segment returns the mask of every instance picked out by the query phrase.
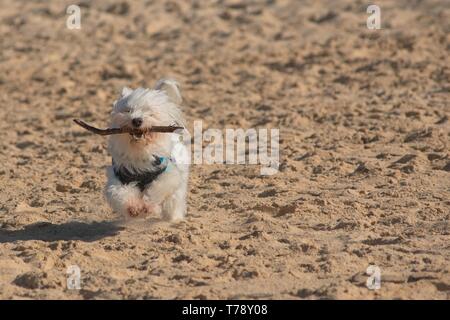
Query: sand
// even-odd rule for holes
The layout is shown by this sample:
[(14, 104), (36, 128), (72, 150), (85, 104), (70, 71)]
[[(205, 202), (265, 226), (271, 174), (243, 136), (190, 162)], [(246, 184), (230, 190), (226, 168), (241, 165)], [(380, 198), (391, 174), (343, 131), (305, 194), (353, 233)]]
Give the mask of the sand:
[[(65, 9), (73, 1), (1, 1), (0, 19), (0, 298), (7, 299), (356, 299), (448, 299), (450, 295), (450, 153), (449, 148), (450, 126), (450, 9), (448, 1), (380, 1), (382, 30), (366, 29), (366, 4), (362, 1), (300, 1), (276, 0), (254, 1), (125, 1), (78, 1), (81, 7), (81, 30), (67, 30)], [(192, 165), (187, 219), (175, 225), (155, 218), (123, 224), (108, 208), (102, 196), (106, 167), (112, 162), (106, 150), (107, 138), (90, 134), (71, 122), (76, 117), (105, 128), (112, 104), (123, 86), (151, 86), (161, 77), (172, 76), (182, 84), (185, 113), (189, 126), (202, 119), (204, 128), (280, 128), (280, 172), (272, 176), (260, 176), (258, 165)], [(77, 264), (81, 273), (81, 290), (69, 290), (66, 285), (67, 267)], [(381, 289), (371, 291), (366, 286), (368, 265), (377, 265), (381, 272)]]

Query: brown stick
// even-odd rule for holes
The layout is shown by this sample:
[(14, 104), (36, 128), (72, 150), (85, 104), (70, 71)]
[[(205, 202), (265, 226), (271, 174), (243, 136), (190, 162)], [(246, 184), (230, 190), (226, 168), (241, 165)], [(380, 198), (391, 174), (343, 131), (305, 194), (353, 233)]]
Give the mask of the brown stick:
[(166, 133), (170, 133), (183, 128), (178, 126), (154, 126), (150, 128), (142, 129), (136, 129), (128, 127), (116, 128), (99, 129), (89, 125), (81, 120), (77, 119), (74, 119), (74, 122), (85, 129), (96, 134), (102, 135), (125, 134), (125, 133), (136, 134), (152, 132)]

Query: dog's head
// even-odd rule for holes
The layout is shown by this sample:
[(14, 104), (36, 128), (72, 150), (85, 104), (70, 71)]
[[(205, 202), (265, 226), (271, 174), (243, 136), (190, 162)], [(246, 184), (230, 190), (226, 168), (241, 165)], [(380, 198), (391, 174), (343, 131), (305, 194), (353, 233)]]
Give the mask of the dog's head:
[[(144, 130), (153, 126), (171, 126), (169, 125), (183, 126), (183, 122), (181, 112), (178, 107), (182, 100), (178, 84), (175, 80), (163, 79), (158, 81), (153, 89), (149, 89), (139, 88), (135, 90), (125, 87), (122, 91), (120, 98), (114, 102), (111, 117), (111, 125), (114, 127), (130, 127), (137, 130), (141, 129)], [(142, 134), (138, 133), (129, 137), (132, 143), (144, 138)]]
[(180, 126), (185, 127), (181, 112), (179, 106), (182, 100), (177, 82), (173, 80), (163, 79), (157, 82), (153, 89), (148, 89), (140, 88), (133, 90), (127, 87), (123, 88), (120, 98), (113, 105), (113, 110), (111, 114), (111, 126), (116, 128), (121, 127), (129, 127), (134, 128), (136, 133), (113, 135), (109, 137), (109, 150), (116, 163), (136, 167), (143, 166), (149, 155), (154, 154), (166, 154), (170, 153), (172, 142), (170, 133), (138, 133), (139, 129), (144, 130), (153, 126)]

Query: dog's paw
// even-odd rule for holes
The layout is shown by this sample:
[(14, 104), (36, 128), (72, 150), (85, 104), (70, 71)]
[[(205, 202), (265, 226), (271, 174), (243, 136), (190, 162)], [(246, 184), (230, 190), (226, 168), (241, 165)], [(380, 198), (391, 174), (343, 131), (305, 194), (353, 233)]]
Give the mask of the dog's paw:
[(144, 204), (142, 200), (135, 200), (129, 202), (126, 208), (126, 215), (132, 218), (142, 217), (148, 214), (148, 209), (146, 205)]
[(145, 206), (148, 213), (148, 214), (150, 213), (158, 215), (161, 213), (161, 207), (160, 205), (149, 202), (144, 202), (144, 206)]
[(143, 210), (142, 207), (143, 206), (131, 205), (127, 207), (127, 215), (130, 217), (135, 218), (141, 215)]
[(145, 217), (151, 214), (159, 214), (161, 213), (161, 209), (160, 205), (158, 205), (151, 203), (141, 201), (139, 202), (135, 202), (131, 204), (127, 207), (127, 215), (132, 218), (143, 217)]

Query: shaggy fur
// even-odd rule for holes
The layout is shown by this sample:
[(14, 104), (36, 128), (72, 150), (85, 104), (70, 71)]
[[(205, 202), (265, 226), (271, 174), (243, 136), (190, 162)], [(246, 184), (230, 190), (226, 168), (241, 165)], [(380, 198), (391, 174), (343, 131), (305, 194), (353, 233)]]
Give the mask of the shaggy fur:
[[(155, 214), (161, 214), (163, 218), (170, 220), (180, 220), (186, 215), (186, 196), (189, 166), (185, 160), (186, 148), (179, 140), (179, 133), (151, 133), (141, 137), (124, 134), (111, 136), (109, 142), (109, 151), (112, 157), (113, 165), (107, 169), (108, 180), (105, 191), (108, 202), (114, 211), (126, 217), (143, 217)], [(120, 98), (114, 102), (111, 118), (111, 127), (133, 126), (133, 119), (139, 119), (143, 122), (138, 128), (146, 128), (157, 125), (162, 126), (176, 125), (185, 126), (179, 106), (181, 97), (178, 85), (174, 80), (161, 79), (153, 89), (147, 89), (139, 88), (135, 90), (124, 88)], [(136, 183), (123, 184), (114, 173), (114, 169), (126, 168), (130, 172), (138, 173), (157, 170), (154, 160), (155, 156), (163, 158), (167, 163), (167, 168), (154, 181), (147, 185), (142, 192)]]

